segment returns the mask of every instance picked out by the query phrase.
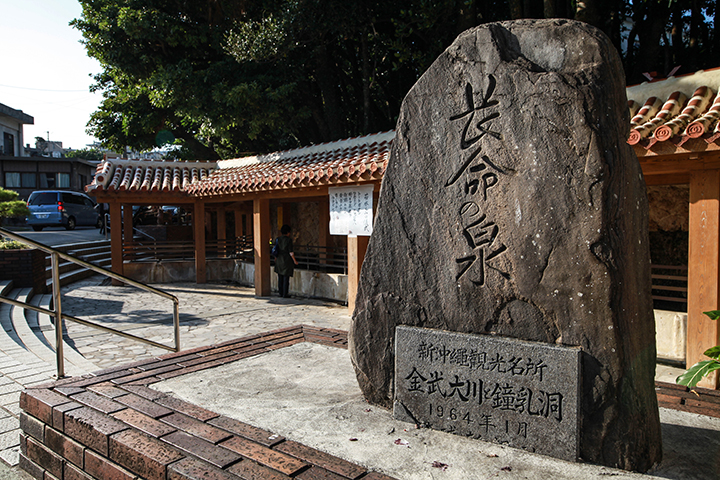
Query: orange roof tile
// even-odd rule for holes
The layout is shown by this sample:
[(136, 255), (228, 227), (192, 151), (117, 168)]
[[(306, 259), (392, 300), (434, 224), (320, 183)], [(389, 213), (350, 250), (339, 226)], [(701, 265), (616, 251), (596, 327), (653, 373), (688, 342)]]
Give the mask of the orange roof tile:
[(229, 160), (219, 161), (217, 169), (213, 170), (205, 181), (191, 184), (188, 189), (188, 193), (198, 196), (208, 196), (282, 189), (300, 188), (306, 186), (352, 183), (381, 179), (388, 162), (394, 132), (390, 131), (263, 155)]
[(720, 138), (720, 125), (717, 120), (720, 116), (720, 68), (678, 77), (671, 77), (665, 80), (638, 85), (627, 88), (628, 105), (631, 116), (631, 122), (628, 143), (635, 146), (638, 152), (660, 147), (681, 148), (688, 140), (702, 138), (706, 144), (716, 144)]
[(161, 191), (186, 192), (189, 186), (207, 177), (209, 172), (218, 167), (216, 162), (153, 161), (148, 160), (109, 159), (102, 162), (97, 166), (95, 177), (90, 185), (85, 188), (88, 193), (92, 194), (102, 191), (156, 192)]

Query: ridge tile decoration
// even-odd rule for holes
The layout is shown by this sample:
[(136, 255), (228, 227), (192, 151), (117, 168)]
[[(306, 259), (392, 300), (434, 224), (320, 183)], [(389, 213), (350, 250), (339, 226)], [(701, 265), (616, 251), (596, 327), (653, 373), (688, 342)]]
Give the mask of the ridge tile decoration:
[(393, 411), (395, 418), (462, 436), (500, 443), (575, 462), (579, 454), (579, 439), (580, 349), (481, 335), (466, 334), (398, 325), (396, 329), (395, 360), (396, 395)]
[[(642, 155), (643, 151), (661, 148), (665, 150), (669, 147), (691, 151), (720, 147), (717, 142), (720, 136), (720, 68), (707, 71), (700, 71), (692, 74), (634, 86), (627, 87), (628, 107), (631, 119), (628, 143), (636, 147), (637, 155)], [(684, 143), (695, 139), (701, 139), (702, 143), (683, 148)]]

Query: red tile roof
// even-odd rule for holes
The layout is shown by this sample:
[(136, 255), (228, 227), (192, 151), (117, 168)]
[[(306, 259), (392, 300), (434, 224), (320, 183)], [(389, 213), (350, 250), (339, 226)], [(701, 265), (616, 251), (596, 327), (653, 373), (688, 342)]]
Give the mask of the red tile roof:
[(273, 190), (301, 188), (307, 186), (331, 185), (375, 181), (380, 181), (387, 167), (394, 132), (390, 131), (263, 155), (213, 162), (179, 162), (111, 159), (98, 164), (95, 180), (85, 188), (91, 194), (103, 191), (153, 192), (170, 191), (198, 197)]
[(87, 192), (93, 194), (99, 191), (166, 192), (186, 192), (188, 187), (192, 184), (206, 179), (211, 171), (218, 167), (216, 162), (157, 161), (141, 160), (110, 159), (102, 162), (97, 166), (95, 178), (91, 184), (86, 187)]
[[(627, 92), (631, 121), (628, 143), (634, 146), (639, 155), (644, 154), (643, 150), (661, 150), (665, 152), (700, 149), (705, 150), (710, 145), (720, 148), (720, 125), (717, 120), (720, 116), (720, 68), (678, 77), (671, 77), (665, 80), (628, 87)], [(693, 139), (703, 139), (703, 144), (684, 144)]]
[(285, 189), (301, 188), (306, 186), (331, 185), (372, 181), (381, 179), (387, 167), (394, 131), (375, 134), (263, 155), (222, 161), (218, 162), (218, 168), (212, 171), (206, 180), (191, 184), (188, 188), (188, 193), (198, 196), (208, 196)]

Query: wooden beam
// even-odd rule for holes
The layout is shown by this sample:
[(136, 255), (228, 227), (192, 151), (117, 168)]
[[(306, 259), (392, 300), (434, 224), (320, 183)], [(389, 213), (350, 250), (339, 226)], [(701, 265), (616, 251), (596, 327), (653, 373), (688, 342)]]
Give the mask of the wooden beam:
[[(702, 352), (720, 343), (720, 327), (717, 321), (710, 320), (701, 312), (720, 309), (720, 169), (711, 171), (693, 172), (690, 178), (689, 243), (688, 276), (688, 305), (687, 350), (686, 360), (688, 367), (702, 360), (708, 360)], [(716, 389), (718, 384), (717, 370), (708, 378), (701, 381), (698, 386)]]
[(194, 233), (195, 255), (196, 283), (203, 284), (207, 282), (206, 271), (205, 238), (205, 206), (203, 201), (196, 201), (193, 208), (193, 225)]
[(651, 175), (645, 176), (645, 182), (647, 186), (676, 185), (686, 185), (690, 183), (690, 173), (675, 173), (673, 174), (663, 174)]
[(348, 311), (351, 316), (355, 308), (355, 302), (360, 276), (362, 263), (363, 263), (370, 237), (368, 236), (362, 236), (352, 237), (348, 236), (347, 243), (348, 241)]
[[(122, 207), (120, 203), (116, 202), (111, 202), (109, 205), (109, 212), (110, 216), (109, 221), (110, 225), (111, 245), (111, 270), (115, 273), (122, 275), (124, 275), (122, 250), (123, 250), (122, 222)], [(111, 284), (118, 286), (123, 283), (113, 279)]]
[(270, 248), (269, 243), (271, 239), (270, 216), (270, 203), (269, 199), (256, 199), (253, 203), (253, 233), (255, 265), (254, 277), (255, 287), (255, 295), (259, 297), (267, 297), (271, 295), (270, 261)]
[(136, 192), (124, 194), (123, 192), (113, 191), (96, 191), (90, 193), (96, 197), (97, 203), (109, 203), (113, 202), (134, 204), (135, 205), (192, 205), (194, 201), (194, 197), (190, 197), (186, 194), (181, 195), (164, 192)]

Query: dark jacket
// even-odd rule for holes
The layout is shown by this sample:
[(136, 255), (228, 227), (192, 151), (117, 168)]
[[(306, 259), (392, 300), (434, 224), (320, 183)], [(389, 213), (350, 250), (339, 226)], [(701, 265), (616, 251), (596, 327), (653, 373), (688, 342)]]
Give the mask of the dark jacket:
[(289, 276), (293, 276), (294, 269), (295, 265), (290, 253), (293, 252), (293, 244), (291, 238), (288, 236), (281, 236), (276, 239), (279, 250), (279, 254), (276, 258), (275, 263), (275, 272), (280, 275)]

